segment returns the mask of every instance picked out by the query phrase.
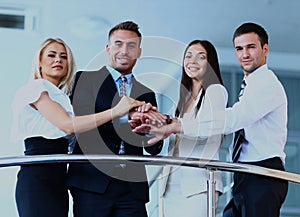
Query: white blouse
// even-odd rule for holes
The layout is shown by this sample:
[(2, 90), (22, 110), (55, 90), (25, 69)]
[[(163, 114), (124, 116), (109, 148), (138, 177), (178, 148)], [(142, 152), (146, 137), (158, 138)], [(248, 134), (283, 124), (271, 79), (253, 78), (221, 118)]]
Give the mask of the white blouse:
[[(183, 129), (189, 128), (189, 130), (184, 130), (184, 133), (175, 135), (171, 135), (169, 138), (168, 155), (177, 157), (198, 158), (210, 160), (219, 160), (219, 151), (222, 138), (222, 134), (205, 137), (197, 137), (197, 130), (199, 128), (192, 125), (201, 115), (209, 116), (213, 115), (213, 112), (217, 110), (224, 110), (226, 107), (228, 96), (225, 87), (219, 84), (214, 84), (207, 88), (205, 96), (196, 117), (194, 111), (201, 94), (202, 90), (199, 93), (190, 112), (184, 114), (181, 123), (185, 123)], [(163, 195), (166, 191), (166, 185), (170, 186), (174, 186), (178, 185), (183, 195), (187, 197), (203, 192), (207, 191), (207, 181), (209, 178), (209, 172), (205, 169), (199, 169), (182, 167), (180, 166), (173, 166), (171, 171), (169, 167), (165, 167), (163, 173), (164, 180), (162, 183), (162, 187), (161, 191)], [(216, 191), (223, 192), (223, 187), (221, 171), (215, 172), (216, 187)]]
[(13, 114), (12, 137), (13, 143), (30, 137), (34, 137), (41, 136), (48, 139), (54, 139), (68, 136), (65, 132), (61, 130), (50, 122), (37, 110), (33, 108), (30, 104), (38, 100), (42, 92), (47, 92), (52, 100), (60, 104), (66, 111), (70, 117), (74, 116), (73, 108), (69, 98), (63, 91), (58, 88), (53, 84), (47, 80), (43, 79), (36, 79), (29, 82), (18, 90), (13, 100), (12, 106)]

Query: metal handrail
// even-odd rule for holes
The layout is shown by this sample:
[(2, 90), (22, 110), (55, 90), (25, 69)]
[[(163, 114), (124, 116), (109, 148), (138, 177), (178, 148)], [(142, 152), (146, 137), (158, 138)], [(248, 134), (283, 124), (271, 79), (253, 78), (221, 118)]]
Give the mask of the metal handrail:
[(127, 163), (132, 162), (142, 162), (149, 165), (179, 165), (191, 167), (205, 168), (209, 170), (216, 170), (232, 172), (237, 172), (248, 173), (276, 178), (300, 184), (300, 174), (293, 173), (289, 172), (266, 168), (258, 166), (246, 164), (225, 162), (214, 160), (212, 160), (193, 158), (171, 157), (167, 156), (143, 156), (121, 155), (81, 155), (56, 154), (52, 155), (42, 155), (20, 156), (4, 157), (0, 158), (0, 167), (20, 166), (21, 165), (43, 163), (78, 163), (90, 161), (91, 162), (95, 162), (99, 161), (104, 162), (120, 162), (127, 161)]
[(99, 162), (103, 162), (124, 163), (125, 160), (128, 163), (142, 163), (146, 165), (177, 165), (200, 168), (206, 168), (209, 172), (209, 179), (207, 183), (208, 192), (207, 209), (209, 217), (216, 217), (215, 196), (215, 188), (214, 171), (221, 170), (219, 171), (236, 172), (247, 173), (265, 176), (268, 177), (276, 178), (300, 184), (300, 174), (277, 170), (248, 164), (224, 162), (215, 160), (211, 160), (195, 158), (188, 158), (164, 156), (143, 156), (121, 155), (81, 155), (57, 154), (55, 155), (39, 155), (6, 157), (0, 158), (0, 167), (20, 166), (24, 165), (50, 163), (70, 163)]

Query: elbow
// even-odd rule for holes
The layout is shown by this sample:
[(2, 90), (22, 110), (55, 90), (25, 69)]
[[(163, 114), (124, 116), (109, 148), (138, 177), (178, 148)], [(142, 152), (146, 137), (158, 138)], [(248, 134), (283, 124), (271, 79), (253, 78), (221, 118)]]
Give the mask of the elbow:
[(72, 123), (66, 123), (61, 125), (60, 129), (66, 133), (66, 134), (71, 135), (69, 134), (73, 134), (75, 133), (75, 129), (73, 125), (73, 121)]
[(70, 135), (75, 133), (74, 129), (70, 128), (62, 130), (67, 134)]

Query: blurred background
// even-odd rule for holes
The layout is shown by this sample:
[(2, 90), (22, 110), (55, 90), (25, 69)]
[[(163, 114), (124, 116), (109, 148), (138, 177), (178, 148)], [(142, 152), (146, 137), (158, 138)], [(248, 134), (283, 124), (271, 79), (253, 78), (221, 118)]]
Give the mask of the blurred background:
[[(267, 62), (269, 66), (279, 78), (285, 87), (289, 104), (288, 141), (286, 147), (286, 171), (300, 173), (300, 113), (299, 109), (300, 65), (300, 44), (298, 40), (300, 36), (300, 1), (296, 0), (283, 1), (279, 0), (255, 0), (251, 1), (241, 0), (188, 0), (184, 1), (158, 0), (147, 1), (143, 0), (114, 0), (110, 1), (96, 0), (75, 1), (71, 0), (0, 0), (0, 64), (1, 68), (0, 91), (1, 108), (0, 117), (1, 132), (0, 157), (23, 155), (23, 144), (12, 144), (10, 140), (10, 133), (12, 117), (11, 110), (11, 101), (17, 89), (29, 79), (31, 74), (31, 65), (34, 54), (42, 41), (49, 37), (59, 37), (66, 41), (74, 53), (78, 70), (85, 69), (96, 69), (105, 64), (106, 58), (104, 49), (107, 41), (107, 33), (110, 28), (121, 21), (132, 20), (139, 24), (141, 32), (144, 38), (142, 44), (142, 56), (137, 63), (134, 73), (139, 80), (154, 90), (157, 94), (160, 110), (167, 113), (177, 100), (183, 50), (187, 43), (195, 39), (206, 39), (212, 42), (217, 49), (224, 82), (229, 94), (229, 106), (235, 101), (243, 75), (236, 61), (232, 44), (232, 35), (235, 29), (243, 22), (256, 22), (264, 26), (269, 34), (269, 43), (270, 51)], [(0, 168), (1, 185), (0, 190), (0, 206), (1, 216), (13, 217), (17, 216), (14, 198), (15, 184), (18, 167)], [(282, 217), (300, 217), (300, 185), (290, 183), (288, 195), (282, 210)], [(147, 205), (149, 216), (159, 217), (159, 201), (157, 190), (158, 182), (151, 182), (151, 202)], [(220, 198), (217, 210), (219, 216), (230, 195), (231, 174), (223, 172), (226, 193)], [(222, 145), (221, 160), (228, 161), (227, 149), (231, 139), (229, 134)], [(160, 169), (149, 167), (148, 172), (150, 176), (155, 178)]]

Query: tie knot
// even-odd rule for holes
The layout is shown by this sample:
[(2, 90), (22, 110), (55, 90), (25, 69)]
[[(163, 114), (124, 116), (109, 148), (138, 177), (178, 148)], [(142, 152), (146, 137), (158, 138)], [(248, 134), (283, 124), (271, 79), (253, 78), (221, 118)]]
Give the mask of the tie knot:
[(122, 83), (126, 83), (127, 81), (127, 80), (126, 76), (121, 76)]

